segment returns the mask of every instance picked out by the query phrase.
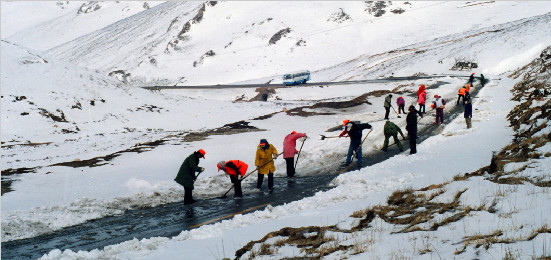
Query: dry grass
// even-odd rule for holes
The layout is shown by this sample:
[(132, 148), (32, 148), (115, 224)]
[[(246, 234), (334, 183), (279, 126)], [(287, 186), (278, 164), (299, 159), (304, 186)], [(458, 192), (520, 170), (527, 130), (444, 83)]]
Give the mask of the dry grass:
[[(406, 233), (420, 231), (435, 231), (444, 226), (461, 221), (473, 211), (486, 211), (502, 218), (511, 218), (519, 211), (514, 209), (506, 213), (500, 212), (496, 209), (499, 199), (507, 196), (518, 189), (518, 185), (532, 184), (539, 187), (551, 187), (551, 180), (546, 176), (539, 179), (516, 175), (527, 169), (525, 165), (509, 172), (504, 171), (505, 165), (509, 163), (523, 162), (544, 157), (550, 157), (551, 153), (540, 154), (535, 150), (551, 141), (551, 134), (533, 137), (537, 133), (549, 126), (545, 124), (537, 125), (537, 119), (544, 118), (551, 119), (550, 100), (537, 107), (530, 107), (533, 99), (525, 92), (533, 86), (539, 86), (528, 82), (516, 85), (514, 95), (516, 99), (524, 101), (509, 113), (508, 118), (515, 130), (519, 130), (521, 125), (532, 125), (527, 129), (516, 134), (514, 142), (493, 155), (489, 165), (474, 172), (456, 175), (451, 181), (427, 186), (418, 190), (409, 188), (395, 191), (387, 198), (386, 205), (380, 205), (370, 208), (353, 212), (351, 217), (360, 219), (359, 223), (349, 231), (338, 230), (335, 226), (295, 228), (286, 228), (267, 234), (263, 239), (250, 242), (236, 253), (237, 258), (252, 249), (255, 244), (264, 242), (268, 238), (278, 236), (285, 237), (271, 245), (262, 244), (257, 252), (252, 252), (248, 255), (270, 255), (280, 247), (286, 245), (295, 245), (306, 255), (299, 259), (317, 259), (341, 251), (357, 254), (367, 252), (374, 243), (374, 238), (357, 239), (349, 246), (339, 245), (339, 239), (332, 236), (325, 236), (326, 231), (353, 233), (369, 229), (376, 232), (371, 225), (376, 216), (386, 223), (399, 227), (395, 233)], [(467, 180), (472, 177), (481, 177), (499, 185), (493, 194), (494, 198), (490, 206), (483, 204), (477, 207), (461, 206), (460, 199), (465, 190), (457, 191), (451, 202), (433, 202), (433, 200), (446, 192), (446, 186), (453, 182)], [(503, 230), (496, 230), (488, 234), (478, 234), (464, 237), (461, 248), (457, 249), (453, 254), (458, 255), (465, 252), (468, 246), (487, 249), (496, 244), (508, 244), (535, 239), (541, 233), (551, 233), (551, 228), (545, 225), (525, 236), (505, 237)], [(436, 251), (428, 237), (417, 251), (421, 255)], [(413, 258), (400, 250), (391, 252), (388, 259), (409, 259)], [(507, 249), (503, 259), (520, 259), (520, 253)], [(381, 96), (387, 94), (387, 91), (370, 92), (370, 96)], [(366, 101), (365, 96), (349, 103), (360, 103)], [(339, 105), (341, 104), (320, 104), (315, 108)], [(445, 214), (449, 216), (436, 222), (436, 217)], [(536, 259), (551, 259), (548, 255)], [(305, 237), (305, 233), (314, 234)]]

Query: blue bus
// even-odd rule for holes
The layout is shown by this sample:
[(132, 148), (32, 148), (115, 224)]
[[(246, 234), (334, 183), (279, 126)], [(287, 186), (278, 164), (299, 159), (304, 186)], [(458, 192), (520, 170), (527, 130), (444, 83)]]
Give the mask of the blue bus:
[(283, 84), (287, 85), (287, 86), (291, 85), (300, 84), (306, 83), (310, 78), (310, 72), (307, 70), (303, 70), (305, 71), (300, 71), (292, 73), (286, 74), (284, 74), (283, 79)]

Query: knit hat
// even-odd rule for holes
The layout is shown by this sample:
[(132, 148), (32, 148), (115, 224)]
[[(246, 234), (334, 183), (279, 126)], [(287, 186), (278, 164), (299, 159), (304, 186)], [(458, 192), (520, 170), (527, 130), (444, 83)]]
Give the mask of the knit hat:
[(218, 173), (221, 169), (224, 171), (225, 171), (225, 166), (226, 162), (224, 161), (220, 161), (217, 165), (218, 169)]
[(349, 123), (349, 121), (350, 120), (346, 119), (344, 120), (343, 121), (343, 125), (345, 125)]

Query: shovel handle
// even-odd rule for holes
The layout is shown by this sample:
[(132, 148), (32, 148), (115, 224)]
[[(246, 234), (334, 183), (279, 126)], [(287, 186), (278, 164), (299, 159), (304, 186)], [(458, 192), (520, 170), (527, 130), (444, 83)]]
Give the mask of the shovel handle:
[[(273, 157), (272, 159), (261, 165), (257, 167), (256, 168), (256, 169), (243, 176), (240, 181), (244, 180), (247, 177), (258, 170), (260, 168), (266, 165), (274, 160)], [(228, 193), (233, 189), (235, 184), (231, 184), (233, 185), (227, 190), (221, 198), (226, 197), (227, 193)], [(280, 153), (276, 156), (279, 156), (283, 154), (283, 151), (282, 153)]]

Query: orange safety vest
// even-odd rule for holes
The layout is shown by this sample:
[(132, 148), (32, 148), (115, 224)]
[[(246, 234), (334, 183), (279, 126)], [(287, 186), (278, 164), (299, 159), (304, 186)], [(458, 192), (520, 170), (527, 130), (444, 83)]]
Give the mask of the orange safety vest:
[(458, 94), (464, 96), (465, 94), (466, 88), (462, 87), (462, 89), (461, 87)]
[(228, 174), (233, 175), (237, 175), (235, 171), (235, 170), (230, 167), (228, 167), (228, 163), (232, 162), (238, 169), (241, 176), (245, 175), (246, 172), (248, 168), (248, 165), (242, 161), (238, 160), (229, 160), (231, 161), (227, 161), (225, 165), (225, 170)]
[(471, 84), (470, 83), (465, 86), (466, 92), (470, 92)]

